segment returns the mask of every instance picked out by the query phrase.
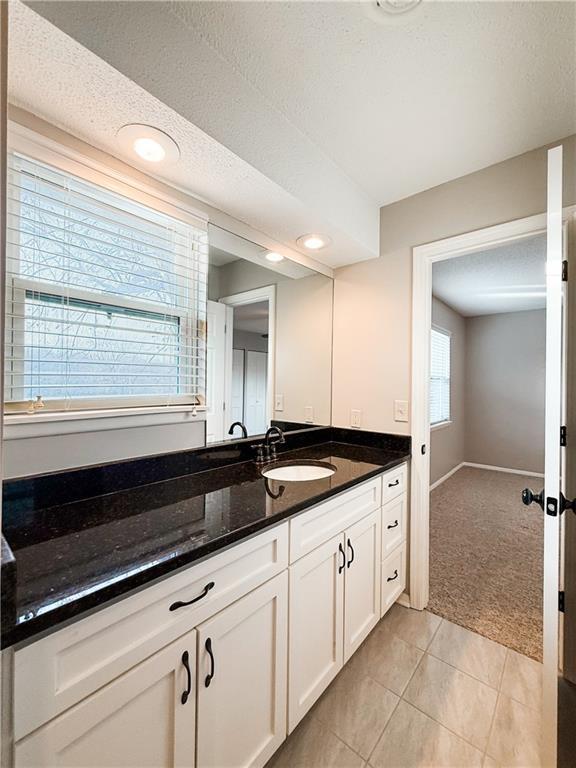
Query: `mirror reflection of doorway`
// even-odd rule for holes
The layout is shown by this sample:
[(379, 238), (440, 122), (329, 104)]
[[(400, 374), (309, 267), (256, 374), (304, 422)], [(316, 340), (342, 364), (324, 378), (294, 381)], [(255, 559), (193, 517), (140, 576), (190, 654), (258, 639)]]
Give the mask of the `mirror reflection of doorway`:
[(267, 301), (259, 301), (233, 307), (233, 343), (231, 401), (231, 420), (245, 423), (249, 435), (261, 434), (266, 431), (268, 424), (267, 404), (268, 400), (268, 354), (269, 332), (269, 310)]

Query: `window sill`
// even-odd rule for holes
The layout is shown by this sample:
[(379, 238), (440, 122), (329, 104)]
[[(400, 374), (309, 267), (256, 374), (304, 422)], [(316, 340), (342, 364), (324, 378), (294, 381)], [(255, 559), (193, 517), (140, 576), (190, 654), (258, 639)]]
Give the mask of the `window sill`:
[(199, 422), (205, 421), (206, 415), (204, 407), (194, 407), (190, 405), (159, 407), (124, 408), (92, 411), (43, 412), (32, 414), (13, 413), (4, 415), (4, 439), (9, 440), (111, 430)]
[(431, 426), (430, 429), (431, 432), (442, 429), (452, 426), (453, 422), (451, 420), (447, 420), (447, 421), (440, 422)]

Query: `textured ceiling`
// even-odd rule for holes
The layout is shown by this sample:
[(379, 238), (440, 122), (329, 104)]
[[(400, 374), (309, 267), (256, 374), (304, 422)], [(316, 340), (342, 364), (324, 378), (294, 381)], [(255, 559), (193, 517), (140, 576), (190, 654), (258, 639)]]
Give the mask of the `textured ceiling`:
[[(312, 200), (322, 192), (331, 206), (341, 203), (340, 214), (348, 224), (362, 213), (362, 193), (379, 204), (386, 204), (566, 136), (576, 129), (576, 4), (572, 2), (426, 2), (402, 24), (378, 24), (367, 11), (367, 4), (355, 2), (82, 2), (44, 2), (31, 4), (108, 61), (299, 198)], [(357, 201), (350, 203), (355, 183)]]
[[(576, 2), (427, 2), (402, 24), (377, 23), (364, 2), (118, 2), (56, 1), (27, 3), (114, 68), (113, 75), (59, 39), (48, 44), (48, 59), (18, 75), (22, 97), (41, 100), (47, 119), (58, 119), (113, 152), (112, 125), (145, 118), (175, 134), (186, 155), (180, 169), (170, 171), (183, 186), (286, 243), (306, 231), (322, 230), (333, 237), (335, 245), (317, 256), (332, 266), (372, 257), (378, 252), (378, 207), (571, 134), (576, 130)], [(35, 56), (26, 29), (21, 35), (20, 65)], [(88, 79), (92, 67), (98, 70), (93, 83)]]
[(433, 267), (433, 294), (464, 317), (545, 308), (545, 278), (546, 236), (542, 235), (504, 246), (435, 263)]
[[(333, 240), (333, 245), (313, 258), (332, 266), (377, 256), (376, 243), (371, 251), (340, 227), (326, 222), (322, 212), (303, 202), (212, 138), (199, 128), (20, 2), (12, 2), (10, 8), (9, 47), (9, 101), (96, 147), (150, 173), (150, 166), (124, 156), (115, 138), (118, 128), (127, 123), (140, 122), (157, 126), (173, 137), (181, 148), (181, 161), (163, 169), (159, 178), (181, 188), (296, 250), (295, 239), (304, 233), (318, 231), (326, 232)], [(376, 232), (378, 224), (378, 207), (372, 204), (372, 227)]]

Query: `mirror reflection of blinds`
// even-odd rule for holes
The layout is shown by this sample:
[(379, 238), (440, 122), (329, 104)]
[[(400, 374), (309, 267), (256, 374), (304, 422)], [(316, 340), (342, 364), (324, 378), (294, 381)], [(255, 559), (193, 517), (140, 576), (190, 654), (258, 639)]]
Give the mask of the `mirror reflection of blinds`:
[(431, 335), (430, 380), (430, 421), (432, 425), (450, 420), (450, 347), (451, 339), (449, 334), (439, 329), (432, 328)]
[(8, 161), (7, 215), (6, 409), (22, 410), (39, 395), (49, 409), (74, 409), (203, 403), (205, 390), (205, 342), (208, 252), (206, 225), (201, 221), (173, 217), (43, 163), (12, 152)]

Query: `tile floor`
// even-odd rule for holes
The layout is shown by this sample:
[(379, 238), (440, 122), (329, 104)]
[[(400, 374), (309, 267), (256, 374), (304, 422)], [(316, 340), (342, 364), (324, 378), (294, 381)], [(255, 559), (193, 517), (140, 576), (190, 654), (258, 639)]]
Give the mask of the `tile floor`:
[(539, 715), (541, 684), (541, 664), (428, 612), (418, 612), (395, 605), (374, 630), (312, 709), (269, 762), (267, 768), (492, 768), (539, 768)]

